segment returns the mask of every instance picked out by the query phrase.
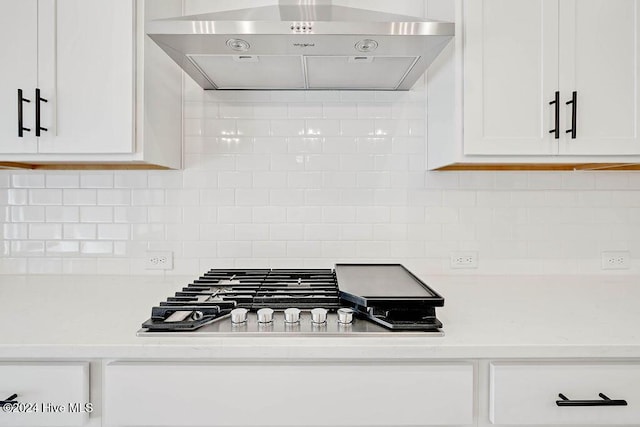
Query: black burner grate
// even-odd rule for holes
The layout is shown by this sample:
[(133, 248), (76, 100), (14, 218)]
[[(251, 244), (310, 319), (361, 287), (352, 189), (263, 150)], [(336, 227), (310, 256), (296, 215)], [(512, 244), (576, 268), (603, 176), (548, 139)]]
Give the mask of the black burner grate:
[(254, 311), (266, 307), (278, 310), (294, 307), (304, 310), (321, 307), (330, 310), (334, 310), (340, 307), (339, 292), (334, 269), (301, 269), (297, 270), (279, 269), (212, 269), (158, 306), (152, 309), (152, 317), (142, 325), (150, 330), (193, 330), (215, 319), (229, 314), (233, 308), (242, 307)]

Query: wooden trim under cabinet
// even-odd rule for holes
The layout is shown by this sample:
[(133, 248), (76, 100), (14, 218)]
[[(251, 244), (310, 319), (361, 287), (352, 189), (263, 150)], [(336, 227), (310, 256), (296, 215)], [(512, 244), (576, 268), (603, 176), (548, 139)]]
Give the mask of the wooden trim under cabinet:
[(171, 168), (157, 165), (140, 163), (139, 164), (131, 163), (60, 163), (38, 164), (15, 162), (0, 162), (0, 169), (20, 169), (43, 170), (171, 170)]
[(472, 163), (458, 163), (434, 169), (436, 171), (627, 171), (640, 170), (640, 164), (608, 163), (559, 163), (555, 164), (533, 163), (480, 163), (476, 164)]

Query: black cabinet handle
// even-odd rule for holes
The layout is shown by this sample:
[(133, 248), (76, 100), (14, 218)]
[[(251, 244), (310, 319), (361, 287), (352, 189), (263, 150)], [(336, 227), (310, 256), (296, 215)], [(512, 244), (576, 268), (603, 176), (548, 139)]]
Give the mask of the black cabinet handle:
[(572, 139), (576, 139), (577, 127), (577, 92), (573, 91), (572, 95), (572, 99), (570, 101), (566, 102), (566, 105), (572, 105), (572, 125), (571, 129), (567, 130), (566, 133), (571, 133), (571, 137)]
[(557, 406), (627, 406), (627, 401), (618, 399), (616, 400), (612, 400), (602, 393), (598, 393), (601, 400), (569, 400), (564, 394), (560, 393), (558, 396), (562, 399), (556, 401)]
[(41, 135), (41, 131), (48, 131), (48, 129), (41, 126), (41, 102), (48, 102), (48, 100), (41, 97), (41, 92), (39, 88), (36, 88), (35, 95), (36, 100), (35, 109), (35, 117), (36, 121), (35, 128), (35, 134), (37, 138)]
[(15, 393), (13, 394), (4, 400), (2, 401), (0, 401), (0, 406), (7, 404), (11, 404), (18, 403), (14, 400), (19, 396)]
[(560, 92), (556, 90), (554, 100), (549, 103), (549, 105), (555, 105), (555, 128), (549, 131), (550, 134), (555, 134), (554, 136), (555, 140), (560, 138)]
[(22, 89), (18, 89), (18, 137), (22, 138), (24, 135), (24, 131), (30, 132), (32, 129), (24, 127), (23, 118), (23, 103), (25, 102), (30, 103), (31, 101), (23, 97), (23, 93)]

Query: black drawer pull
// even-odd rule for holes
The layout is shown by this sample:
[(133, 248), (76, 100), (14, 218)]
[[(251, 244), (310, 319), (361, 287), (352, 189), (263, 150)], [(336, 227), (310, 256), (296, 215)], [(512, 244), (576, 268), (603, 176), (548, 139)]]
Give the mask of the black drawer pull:
[(22, 138), (25, 131), (30, 132), (32, 129), (24, 127), (23, 118), (24, 114), (23, 109), (23, 103), (30, 103), (30, 100), (23, 97), (23, 93), (22, 89), (18, 89), (18, 137)]
[(573, 90), (571, 100), (566, 102), (566, 105), (572, 105), (572, 127), (565, 132), (570, 133), (572, 139), (576, 139), (577, 135), (577, 92)]
[(36, 137), (41, 137), (41, 131), (48, 131), (48, 129), (41, 126), (41, 102), (46, 102), (47, 104), (48, 100), (41, 97), (41, 90), (38, 88), (36, 88), (35, 95), (36, 102), (35, 106), (36, 114), (35, 118), (36, 120), (35, 129), (35, 133)]
[(560, 139), (560, 91), (555, 91), (555, 97), (553, 101), (549, 102), (549, 105), (555, 105), (555, 128), (549, 131), (550, 134), (554, 134), (555, 139)]
[(2, 401), (0, 401), (0, 406), (7, 404), (13, 404), (18, 403), (14, 400), (19, 396), (15, 393), (13, 394), (4, 400)]
[(627, 401), (619, 399), (613, 400), (608, 397), (603, 393), (599, 393), (600, 400), (569, 400), (564, 394), (560, 393), (558, 396), (562, 399), (556, 401), (557, 406), (628, 406)]

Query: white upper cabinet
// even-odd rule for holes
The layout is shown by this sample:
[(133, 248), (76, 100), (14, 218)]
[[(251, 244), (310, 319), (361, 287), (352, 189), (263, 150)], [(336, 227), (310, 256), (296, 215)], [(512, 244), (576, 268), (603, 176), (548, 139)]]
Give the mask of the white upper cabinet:
[(640, 106), (640, 67), (638, 63), (640, 34), (640, 0), (455, 0), (456, 9), (449, 16), (433, 18), (455, 19), (457, 23), (455, 48), (442, 54), (428, 72), (428, 165), (431, 170), (452, 166), (472, 169), (477, 165), (523, 168), (548, 166), (557, 169), (590, 168), (592, 163), (601, 163), (606, 168), (627, 164), (640, 164)]
[[(37, 83), (38, 9), (38, 0), (4, 0), (0, 6), (0, 39), (4, 41), (0, 45), (0, 56), (2, 64), (0, 71), (0, 125), (0, 153), (33, 153), (37, 151), (37, 141), (34, 135), (34, 102), (19, 101), (18, 91), (22, 90), (22, 97), (29, 101), (33, 101), (34, 89)], [(24, 129), (19, 133), (20, 122)]]
[(464, 3), (464, 155), (613, 155), (640, 154), (640, 141), (637, 132), (640, 117), (638, 113), (638, 0), (473, 0)]
[(48, 132), (43, 132), (39, 142), (39, 153), (129, 153), (133, 152), (134, 116), (134, 83), (133, 79), (134, 61), (134, 5), (132, 1), (74, 0), (41, 2), (41, 8), (50, 8), (49, 13), (43, 13), (45, 21), (41, 23), (42, 42), (39, 49), (41, 76), (39, 82), (43, 95), (49, 101), (43, 109), (56, 114), (48, 114), (45, 121)]
[(465, 50), (464, 55), (465, 77), (464, 110), (465, 154), (545, 154), (553, 151), (553, 141), (546, 130), (553, 128), (553, 119), (549, 105), (558, 87), (558, 15), (557, 0), (473, 0), (465, 3)]
[[(560, 85), (562, 93), (562, 123), (563, 135), (559, 148), (560, 154), (640, 154), (640, 138), (638, 134), (640, 115), (638, 108), (640, 97), (638, 57), (639, 53), (638, 25), (640, 16), (639, 2), (635, 0), (560, 0), (559, 4), (560, 18)], [(565, 131), (572, 128), (573, 106), (564, 104), (571, 99), (574, 90), (577, 98), (575, 139)]]
[[(40, 167), (66, 165), (72, 168), (79, 164), (99, 167), (124, 165), (128, 166), (180, 168), (182, 135), (182, 72), (167, 55), (147, 40), (144, 31), (145, 20), (182, 15), (182, 0), (60, 0), (7, 0), (0, 3), (0, 34), (6, 42), (0, 48), (2, 64), (0, 84), (0, 164)], [(18, 89), (22, 89), (25, 100), (19, 115)], [(20, 115), (25, 127), (22, 137), (17, 133)]]

